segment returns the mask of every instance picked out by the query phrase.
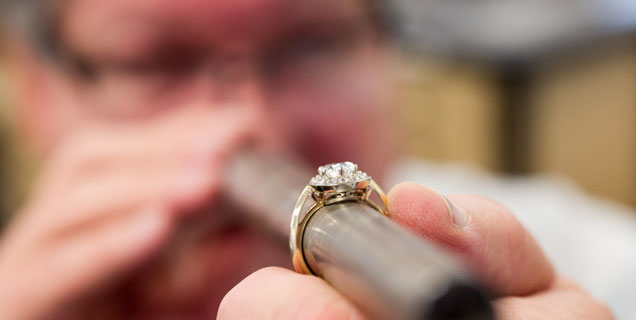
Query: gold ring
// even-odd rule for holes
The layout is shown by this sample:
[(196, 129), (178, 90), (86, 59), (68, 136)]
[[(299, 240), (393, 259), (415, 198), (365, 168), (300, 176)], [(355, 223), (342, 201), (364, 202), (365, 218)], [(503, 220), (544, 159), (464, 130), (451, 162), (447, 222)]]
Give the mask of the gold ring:
[[(344, 162), (330, 164), (319, 167), (318, 174), (312, 178), (299, 197), (293, 211), (290, 226), (290, 237), (289, 241), (292, 257), (292, 261), (296, 272), (316, 275), (307, 264), (303, 250), (302, 242), (305, 228), (313, 215), (326, 206), (347, 201), (358, 201), (366, 204), (388, 217), (389, 213), (385, 194), (373, 179), (365, 173), (359, 170), (357, 165), (351, 162)], [(370, 198), (374, 191), (378, 196), (382, 205), (375, 204)], [(309, 199), (315, 201), (307, 209), (303, 210), (306, 206)]]

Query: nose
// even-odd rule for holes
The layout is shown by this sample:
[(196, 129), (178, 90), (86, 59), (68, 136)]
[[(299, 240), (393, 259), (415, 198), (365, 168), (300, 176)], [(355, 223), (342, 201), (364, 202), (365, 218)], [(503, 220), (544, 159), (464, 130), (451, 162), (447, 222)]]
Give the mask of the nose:
[(209, 77), (216, 102), (240, 105), (248, 107), (261, 109), (265, 107), (266, 99), (266, 84), (262, 76), (257, 62), (252, 58), (248, 56), (234, 55), (228, 55), (221, 58), (218, 58), (211, 62), (206, 76)]
[(216, 57), (210, 64), (210, 70), (218, 80), (228, 83), (236, 82), (248, 77), (254, 76), (258, 76), (258, 68), (254, 58), (247, 55), (235, 54), (227, 54), (221, 57)]
[(251, 138), (253, 144), (273, 150), (282, 150), (288, 148), (284, 146), (285, 136), (283, 121), (273, 106), (269, 106), (269, 99), (271, 94), (268, 89), (272, 85), (267, 83), (267, 77), (263, 76), (262, 68), (258, 60), (248, 56), (229, 56), (223, 59), (216, 60), (211, 67), (209, 76), (213, 81), (216, 94), (215, 99), (216, 103), (222, 103), (234, 108), (242, 108), (241, 113), (253, 123)]

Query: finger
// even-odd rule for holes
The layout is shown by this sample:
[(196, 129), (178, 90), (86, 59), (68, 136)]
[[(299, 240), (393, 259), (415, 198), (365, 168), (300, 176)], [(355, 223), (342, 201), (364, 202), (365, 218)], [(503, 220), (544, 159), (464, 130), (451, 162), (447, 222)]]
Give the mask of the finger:
[(614, 318), (611, 312), (606, 305), (595, 299), (572, 283), (566, 280), (560, 279), (555, 284), (550, 290), (524, 297), (507, 297), (499, 299), (493, 302), (494, 307), (498, 318), (503, 320), (510, 319), (520, 320), (527, 319), (578, 319), (601, 320), (610, 320)]
[(64, 189), (76, 179), (81, 179), (124, 165), (140, 168), (147, 166), (157, 166), (175, 162), (181, 164), (203, 162), (210, 166), (214, 164), (213, 160), (225, 156), (239, 144), (248, 134), (250, 126), (238, 112), (205, 113), (198, 117), (196, 123), (177, 122), (181, 126), (155, 126), (153, 131), (146, 128), (119, 130), (94, 129), (75, 135), (64, 144), (49, 161), (43, 175), (45, 190)]
[[(64, 305), (70, 298), (75, 297), (138, 264), (158, 249), (168, 237), (171, 227), (170, 216), (159, 207), (148, 207), (137, 210), (135, 214), (117, 215), (107, 223), (95, 225), (72, 237), (67, 237), (49, 250), (43, 250), (36, 262), (39, 268), (34, 268), (32, 273), (23, 274), (20, 281), (10, 287), (14, 289), (15, 296), (29, 296), (28, 300), (15, 302), (24, 306), (14, 306), (23, 310), (38, 310), (46, 313), (54, 311), (57, 306)], [(44, 315), (34, 315), (27, 318), (39, 318)]]
[(390, 210), (394, 219), (425, 238), (433, 241), (457, 253), (481, 280), (497, 295), (526, 295), (545, 289), (551, 285), (554, 275), (551, 265), (536, 242), (530, 234), (506, 208), (490, 200), (481, 197), (465, 195), (458, 195), (445, 198), (431, 190), (413, 183), (406, 183), (395, 186), (388, 195)]
[(60, 244), (60, 250), (51, 254), (58, 257), (54, 266), (59, 268), (60, 273), (72, 274), (74, 279), (83, 280), (85, 284), (94, 283), (107, 270), (117, 270), (123, 267), (132, 265), (146, 257), (156, 250), (167, 238), (173, 226), (171, 222), (172, 218), (163, 206), (147, 206), (138, 208), (133, 214), (125, 214), (117, 215), (107, 223), (97, 224), (72, 237), (70, 237)]
[[(46, 176), (44, 186), (32, 203), (36, 203), (26, 212), (45, 213), (44, 217), (36, 218), (42, 223), (48, 223), (53, 220), (55, 225), (66, 218), (51, 213), (49, 208), (61, 208), (69, 219), (75, 219), (69, 212), (80, 212), (85, 207), (89, 207), (82, 212), (99, 214), (110, 210), (97, 210), (103, 207), (128, 206), (130, 201), (142, 201), (152, 197), (158, 198), (180, 212), (190, 212), (204, 202), (209, 201), (220, 188), (222, 181), (222, 168), (228, 160), (230, 153), (240, 142), (246, 132), (235, 127), (220, 126), (207, 129), (215, 133), (214, 139), (209, 138), (210, 134), (201, 136), (203, 143), (191, 143), (190, 150), (180, 151), (159, 145), (153, 149), (133, 152), (127, 148), (109, 150), (117, 154), (107, 159), (85, 151), (86, 158), (82, 160), (85, 164), (78, 169), (71, 164), (65, 164), (69, 168), (60, 169), (67, 172), (63, 178), (58, 172)], [(118, 146), (117, 141), (112, 141), (108, 145)], [(93, 169), (86, 170), (87, 166)]]
[[(173, 169), (167, 172), (159, 170), (135, 170), (115, 173), (111, 176), (97, 177), (88, 181), (78, 181), (73, 190), (50, 201), (41, 203), (29, 210), (39, 213), (47, 213), (32, 215), (25, 217), (26, 221), (21, 221), (25, 232), (41, 238), (40, 241), (49, 241), (59, 236), (64, 236), (85, 228), (89, 228), (94, 224), (104, 223), (111, 219), (117, 214), (131, 214), (129, 209), (152, 204), (160, 204), (165, 207), (170, 215), (178, 217), (186, 206), (201, 205), (207, 201), (211, 201), (220, 189), (221, 183), (220, 179), (212, 174), (207, 167), (198, 168), (188, 167), (180, 170)], [(196, 170), (196, 176), (191, 172)]]
[(236, 319), (274, 319), (278, 320), (291, 319), (364, 319), (363, 315), (352, 305), (337, 292), (326, 284), (322, 279), (313, 276), (303, 275), (279, 267), (268, 267), (255, 272), (242, 281), (236, 286), (223, 298), (218, 311), (217, 319), (227, 320)]
[[(74, 229), (81, 229), (92, 223), (99, 223), (115, 212), (125, 213), (127, 209), (150, 203), (159, 203), (165, 205), (173, 215), (180, 215), (185, 209), (211, 201), (221, 188), (221, 178), (212, 171), (209, 164), (200, 162), (179, 163), (173, 162), (154, 166), (145, 166), (137, 167), (120, 164), (116, 167), (81, 179), (76, 179), (69, 188), (52, 190), (48, 198), (40, 198), (28, 207), (19, 222), (23, 227), (19, 229), (24, 233), (35, 235), (46, 233), (65, 234)], [(47, 242), (52, 237), (48, 235)]]

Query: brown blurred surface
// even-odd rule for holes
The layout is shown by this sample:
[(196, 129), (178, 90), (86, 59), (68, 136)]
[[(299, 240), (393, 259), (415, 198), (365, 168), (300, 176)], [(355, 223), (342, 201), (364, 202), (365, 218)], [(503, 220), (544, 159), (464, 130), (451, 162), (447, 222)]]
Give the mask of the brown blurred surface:
[(410, 57), (408, 63), (401, 72), (402, 82), (401, 86), (403, 103), (405, 108), (404, 119), (408, 133), (407, 144), (408, 152), (416, 156), (439, 161), (463, 162), (480, 166), (490, 170), (497, 170), (502, 166), (500, 156), (501, 141), (498, 135), (500, 118), (499, 101), (494, 75), (480, 66), (432, 58)]
[(7, 121), (8, 116), (7, 113), (8, 109), (6, 77), (6, 73), (4, 69), (4, 64), (0, 58), (0, 214), (0, 228), (4, 224), (6, 217), (4, 213), (11, 209), (8, 203), (9, 201), (7, 191), (7, 181), (9, 180), (8, 173), (8, 157), (9, 149), (8, 151), (9, 139)]
[(619, 41), (615, 43), (590, 47), (554, 57), (535, 61), (509, 72), (503, 67), (485, 63), (435, 57), (410, 57), (414, 62), (402, 72), (404, 96), (405, 120), (409, 134), (408, 149), (411, 154), (430, 159), (471, 164), (491, 171), (518, 174), (556, 174), (568, 177), (593, 194), (612, 199), (634, 206), (636, 202), (636, 48), (631, 41)]
[(22, 143), (16, 136), (13, 119), (12, 109), (9, 102), (10, 92), (9, 79), (7, 79), (6, 66), (0, 55), (0, 229), (9, 216), (12, 215), (27, 193), (33, 177), (36, 173), (36, 166), (33, 158), (27, 154), (27, 150), (21, 145)]
[(546, 67), (539, 73), (531, 103), (534, 109), (530, 121), (531, 158), (532, 171), (561, 173), (572, 178), (590, 192), (612, 198), (636, 206), (636, 47), (632, 45), (620, 45), (604, 51)]

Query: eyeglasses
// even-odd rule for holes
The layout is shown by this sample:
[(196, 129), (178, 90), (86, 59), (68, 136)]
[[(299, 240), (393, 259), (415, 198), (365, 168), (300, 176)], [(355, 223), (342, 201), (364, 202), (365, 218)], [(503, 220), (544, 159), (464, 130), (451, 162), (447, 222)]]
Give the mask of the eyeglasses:
[(116, 62), (96, 62), (85, 59), (78, 54), (66, 52), (66, 65), (84, 94), (90, 95), (97, 102), (95, 111), (110, 117), (120, 118), (138, 117), (183, 104), (183, 98), (199, 90), (207, 90), (213, 97), (222, 97), (246, 82), (256, 82), (269, 95), (280, 94), (291, 88), (319, 91), (329, 94), (333, 87), (333, 80), (348, 63), (355, 59), (362, 48), (375, 45), (379, 42), (380, 38), (372, 26), (356, 24), (343, 27), (294, 31), (269, 44), (251, 52), (196, 51), (191, 48), (175, 46), (162, 48), (153, 55), (138, 61)]

